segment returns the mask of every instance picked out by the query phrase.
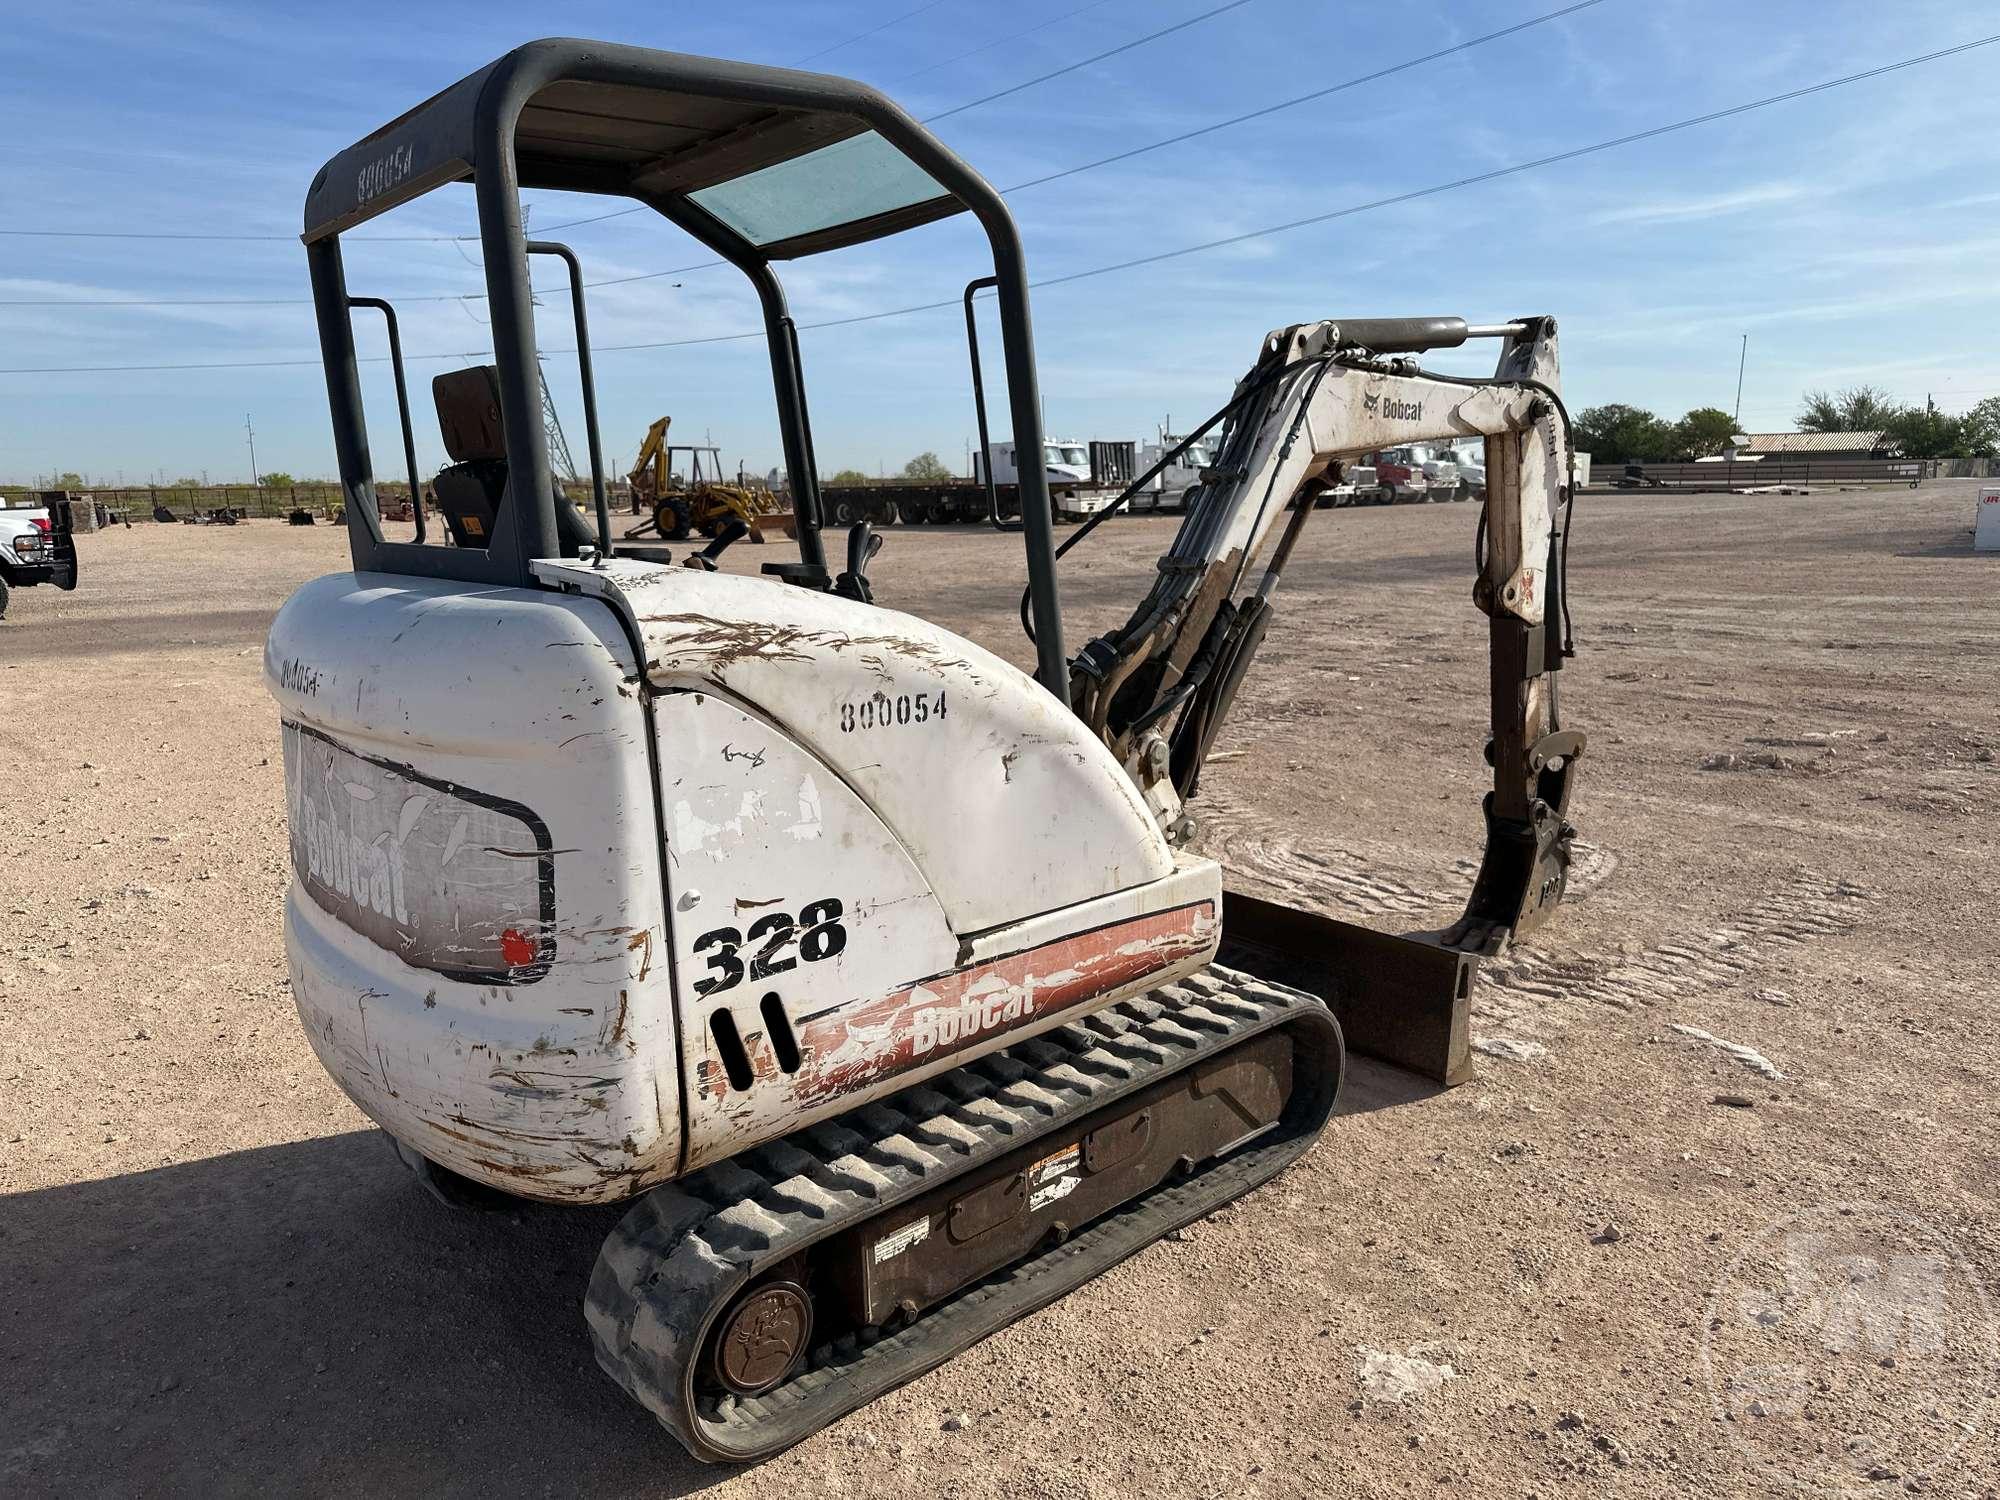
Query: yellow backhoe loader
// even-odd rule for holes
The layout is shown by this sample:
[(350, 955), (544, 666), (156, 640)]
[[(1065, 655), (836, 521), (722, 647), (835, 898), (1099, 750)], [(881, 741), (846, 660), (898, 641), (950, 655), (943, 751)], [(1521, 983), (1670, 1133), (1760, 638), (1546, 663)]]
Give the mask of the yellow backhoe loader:
[[(651, 520), (626, 533), (629, 539), (653, 530), (667, 540), (685, 541), (693, 531), (713, 539), (731, 520), (741, 520), (749, 530), (750, 541), (761, 544), (765, 539), (754, 518), (779, 511), (777, 499), (766, 486), (740, 477), (736, 483), (723, 483), (719, 449), (706, 445), (669, 445), (666, 440), (671, 418), (663, 415), (650, 426), (627, 479), (636, 507), (651, 507)], [(676, 473), (676, 458), (686, 454), (684, 473)]]

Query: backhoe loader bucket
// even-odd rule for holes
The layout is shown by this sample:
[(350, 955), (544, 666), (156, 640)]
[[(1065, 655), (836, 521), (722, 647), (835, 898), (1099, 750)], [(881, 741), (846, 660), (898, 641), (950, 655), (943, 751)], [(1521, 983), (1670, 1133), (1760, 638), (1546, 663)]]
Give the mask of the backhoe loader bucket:
[(1449, 1087), (1472, 1077), (1469, 1026), (1470, 998), (1478, 957), (1422, 938), (1386, 933), (1226, 889), (1220, 961), (1264, 980), (1318, 994), (1338, 1018), (1350, 1051), (1378, 1058)]
[(1558, 731), (1530, 746), (1523, 760), (1533, 780), (1528, 819), (1516, 822), (1495, 817), (1493, 794), (1486, 798), (1487, 845), (1463, 916), (1441, 932), (1392, 935), (1234, 891), (1225, 891), (1222, 961), (1268, 981), (1306, 990), (1323, 997), (1343, 1027), (1349, 1049), (1408, 1069), (1449, 1087), (1471, 1077), (1469, 1006), (1478, 963), (1552, 917), (1566, 889), (1575, 829), (1566, 821), (1576, 766), (1587, 741), (1580, 731)]

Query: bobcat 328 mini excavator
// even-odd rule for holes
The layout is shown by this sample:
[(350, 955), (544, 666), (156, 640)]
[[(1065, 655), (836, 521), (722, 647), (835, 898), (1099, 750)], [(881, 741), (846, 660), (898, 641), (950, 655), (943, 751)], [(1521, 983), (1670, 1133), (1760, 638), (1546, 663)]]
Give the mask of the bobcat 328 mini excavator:
[[(1038, 469), (1021, 476), (1034, 677), (948, 630), (874, 602), (868, 526), (854, 528), (838, 575), (826, 563), (799, 345), (774, 264), (971, 212), (989, 243), (997, 301), (1014, 441), (1042, 444), (1024, 257), (1002, 198), (906, 114), (867, 86), (826, 76), (560, 39), (520, 47), (334, 157), (310, 186), (304, 224), (354, 568), (301, 587), (274, 622), (265, 665), (282, 717), (293, 880), (284, 923), (296, 1006), (319, 1060), (430, 1188), (449, 1200), (487, 1189), (558, 1204), (631, 1203), (596, 1264), (584, 1312), (600, 1364), (701, 1459), (748, 1461), (778, 1450), (1267, 1179), (1301, 1154), (1330, 1118), (1348, 1042), (1452, 1083), (1466, 1075), (1468, 986), (1477, 958), (1549, 916), (1562, 896), (1572, 834), (1565, 817), (1582, 737), (1557, 722), (1563, 583), (1554, 527), (1566, 497), (1568, 441), (1552, 319), (1319, 321), (1272, 332), (1212, 429), (1220, 443), (1149, 592), (1124, 628), (1065, 652), (1049, 497)], [(1189, 797), (1274, 608), (1273, 588), (1344, 454), (1484, 436), (1490, 474), (1473, 595), (1490, 631), (1492, 711), (1486, 853), (1462, 920), (1431, 940), (1382, 934), (1225, 892), (1218, 864), (1193, 852)], [(606, 512), (586, 330), (576, 320), (597, 491), (596, 530), (554, 494), (542, 418), (529, 256), (575, 257), (523, 235), (521, 187), (635, 198), (742, 270), (760, 294), (801, 555), (751, 576), (617, 557)], [(405, 201), (458, 182), (475, 194), (496, 362), (437, 384), (457, 506), (483, 514), (440, 539), (385, 540), (374, 491), (351, 309), (393, 310), (346, 288), (340, 236)], [(1498, 341), (1498, 373), (1479, 381), (1425, 373), (1412, 356), (1477, 336)]]

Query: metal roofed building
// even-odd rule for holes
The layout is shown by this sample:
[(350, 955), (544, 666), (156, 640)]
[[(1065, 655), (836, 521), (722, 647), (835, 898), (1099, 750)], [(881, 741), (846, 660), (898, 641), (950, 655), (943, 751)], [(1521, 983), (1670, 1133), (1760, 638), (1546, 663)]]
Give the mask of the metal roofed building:
[(1793, 432), (1739, 435), (1733, 438), (1724, 456), (1734, 462), (1770, 456), (1805, 457), (1824, 459), (1858, 459), (1896, 457), (1900, 446), (1883, 430), (1849, 432)]

